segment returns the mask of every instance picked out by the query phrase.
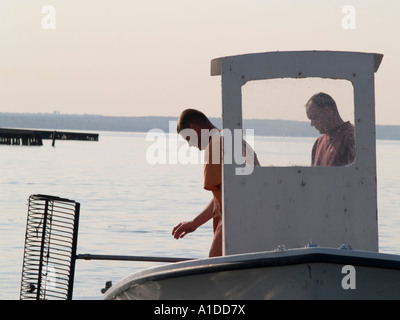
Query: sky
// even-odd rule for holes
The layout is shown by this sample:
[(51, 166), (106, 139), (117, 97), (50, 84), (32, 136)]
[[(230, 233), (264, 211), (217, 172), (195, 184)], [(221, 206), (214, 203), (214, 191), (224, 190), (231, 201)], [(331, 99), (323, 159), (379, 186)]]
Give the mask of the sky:
[[(157, 0), (0, 0), (0, 112), (82, 114), (94, 114), (110, 116), (178, 116), (184, 108), (198, 108), (211, 117), (218, 117), (222, 114), (220, 76), (210, 76), (210, 60), (218, 57), (257, 52), (303, 50), (334, 50), (382, 53), (384, 57), (381, 66), (375, 76), (376, 124), (400, 125), (400, 106), (398, 100), (400, 65), (400, 1), (394, 0)], [(336, 81), (330, 84), (322, 83), (300, 84), (300, 88), (311, 88), (301, 95), (285, 93), (285, 88), (295, 86), (284, 82), (255, 86), (258, 90), (247, 84), (243, 91), (244, 116), (248, 118), (279, 118), (305, 121), (304, 107), (307, 97), (321, 89), (333, 93), (340, 109), (345, 110), (352, 101), (348, 96), (352, 89)], [(352, 112), (342, 111), (351, 120)], [(346, 6), (351, 6), (352, 11), (348, 11)], [(265, 96), (265, 92), (276, 93)]]

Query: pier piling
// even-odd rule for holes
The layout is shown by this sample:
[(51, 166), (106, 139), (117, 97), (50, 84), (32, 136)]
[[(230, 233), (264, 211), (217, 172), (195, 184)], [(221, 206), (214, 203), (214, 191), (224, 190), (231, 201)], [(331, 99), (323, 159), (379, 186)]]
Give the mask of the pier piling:
[(52, 146), (55, 146), (55, 140), (71, 140), (94, 141), (98, 141), (98, 134), (90, 133), (53, 131), (39, 130), (17, 129), (0, 128), (0, 145), (12, 145), (35, 146), (43, 146), (43, 139), (47, 139), (52, 140)]

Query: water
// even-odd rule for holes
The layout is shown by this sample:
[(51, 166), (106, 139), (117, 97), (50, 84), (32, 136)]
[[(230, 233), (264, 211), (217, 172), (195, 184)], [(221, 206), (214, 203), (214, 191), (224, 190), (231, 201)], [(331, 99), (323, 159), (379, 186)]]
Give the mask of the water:
[[(183, 239), (175, 240), (171, 235), (172, 227), (180, 221), (191, 219), (201, 211), (211, 198), (211, 193), (202, 189), (203, 169), (201, 164), (178, 164), (150, 165), (146, 158), (146, 151), (152, 142), (146, 141), (146, 133), (100, 132), (100, 142), (56, 141), (56, 148), (48, 140), (43, 147), (0, 146), (0, 256), (1, 283), (0, 299), (18, 299), (19, 295), (28, 197), (32, 194), (48, 194), (76, 200), (82, 204), (77, 253), (136, 255), (201, 258), (207, 256), (212, 237), (212, 225), (208, 223)], [(380, 252), (400, 254), (400, 219), (398, 215), (400, 183), (400, 174), (396, 164), (400, 156), (400, 141), (377, 141), (378, 174), (378, 193), (380, 244)], [(77, 260), (74, 290), (74, 299), (102, 299), (100, 290), (109, 279), (115, 283), (130, 273), (159, 264), (146, 262), (92, 261)], [(313, 138), (256, 137), (254, 143), (260, 160), (266, 165), (308, 165)]]

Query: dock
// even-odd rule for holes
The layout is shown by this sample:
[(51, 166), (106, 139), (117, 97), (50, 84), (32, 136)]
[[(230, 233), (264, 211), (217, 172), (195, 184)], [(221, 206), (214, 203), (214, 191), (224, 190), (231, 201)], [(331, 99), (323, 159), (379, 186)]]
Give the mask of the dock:
[(14, 145), (35, 146), (39, 146), (43, 145), (43, 139), (52, 140), (52, 145), (55, 146), (55, 140), (71, 140), (94, 141), (98, 141), (99, 134), (95, 133), (67, 132), (67, 131), (44, 130), (24, 129), (0, 128), (0, 145)]

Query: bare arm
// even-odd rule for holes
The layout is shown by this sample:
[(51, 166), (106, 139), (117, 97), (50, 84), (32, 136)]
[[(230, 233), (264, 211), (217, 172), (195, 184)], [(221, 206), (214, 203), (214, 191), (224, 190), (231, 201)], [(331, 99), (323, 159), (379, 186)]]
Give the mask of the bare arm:
[(213, 198), (203, 211), (196, 217), (192, 220), (191, 221), (181, 222), (173, 228), (172, 235), (173, 235), (175, 239), (183, 238), (185, 235), (194, 231), (200, 226), (207, 222), (208, 221), (213, 217), (214, 199), (215, 198)]

